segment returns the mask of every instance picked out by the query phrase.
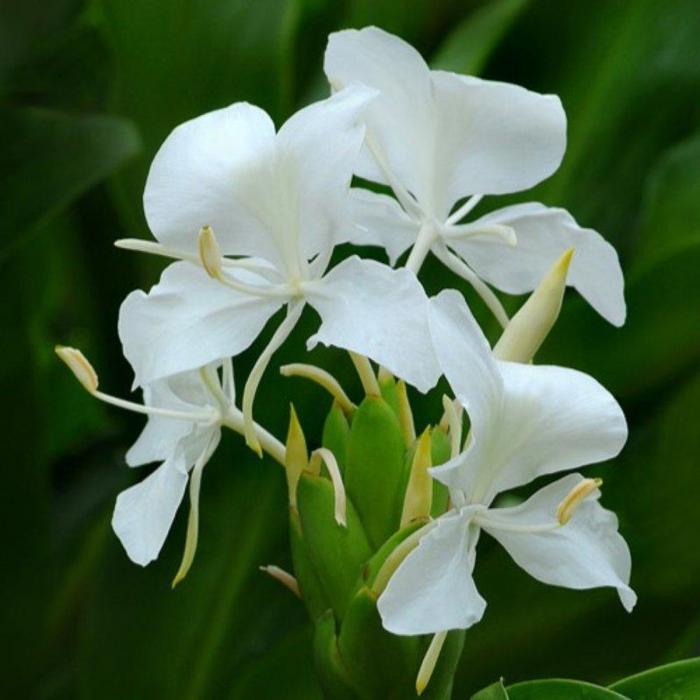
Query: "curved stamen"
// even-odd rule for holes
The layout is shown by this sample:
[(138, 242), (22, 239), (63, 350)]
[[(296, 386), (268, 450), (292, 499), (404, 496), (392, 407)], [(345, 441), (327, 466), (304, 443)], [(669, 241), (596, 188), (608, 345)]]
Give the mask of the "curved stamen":
[(300, 317), (306, 303), (302, 301), (293, 301), (288, 304), (287, 316), (277, 329), (268, 344), (260, 355), (251, 371), (245, 386), (242, 403), (244, 426), (244, 435), (247, 443), (258, 455), (262, 456), (260, 443), (256, 435), (252, 412), (254, 398), (260, 381), (274, 353), (289, 336)]
[(338, 524), (343, 527), (347, 527), (346, 504), (346, 495), (341, 473), (336, 459), (333, 453), (327, 448), (319, 448), (312, 453), (309, 468), (313, 472), (318, 470), (316, 468), (322, 459), (325, 464), (327, 469), (334, 489), (335, 500), (334, 513), (335, 519)]
[(499, 299), (493, 292), (460, 257), (450, 252), (446, 245), (444, 243), (433, 247), (433, 251), (438, 258), (453, 272), (469, 283), (474, 289), (494, 315), (504, 329), (510, 320)]
[(327, 371), (313, 365), (300, 363), (293, 363), (280, 367), (280, 373), (286, 377), (296, 376), (305, 378), (313, 381), (328, 391), (337, 402), (343, 411), (347, 414), (353, 413), (357, 407), (348, 396), (336, 378)]
[(348, 351), (351, 359), (354, 365), (363, 388), (367, 396), (379, 396), (381, 392), (374, 371), (370, 362), (366, 357), (352, 351)]
[[(258, 440), (263, 450), (282, 466), (285, 467), (285, 462), (286, 448), (278, 439), (261, 426), (254, 422), (253, 427)], [(228, 414), (222, 419), (221, 424), (226, 427), (241, 435), (245, 435), (244, 419), (242, 411), (233, 406)]]
[(297, 579), (286, 571), (275, 565), (267, 565), (265, 566), (260, 566), (259, 570), (264, 572), (283, 585), (299, 598), (302, 598)]
[(579, 505), (590, 495), (596, 491), (603, 483), (602, 479), (598, 478), (584, 479), (575, 486), (560, 503), (556, 512), (557, 519), (560, 525), (565, 525), (570, 521)]
[(416, 692), (419, 697), (428, 685), (433, 673), (448, 633), (447, 631), (442, 631), (434, 635), (427, 650), (420, 667), (416, 680)]

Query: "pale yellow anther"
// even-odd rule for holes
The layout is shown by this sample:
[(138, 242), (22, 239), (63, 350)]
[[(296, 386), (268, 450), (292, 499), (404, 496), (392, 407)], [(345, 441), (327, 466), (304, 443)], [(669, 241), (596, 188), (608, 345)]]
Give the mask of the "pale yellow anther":
[(558, 522), (562, 525), (567, 524), (571, 519), (579, 505), (592, 493), (602, 485), (603, 481), (599, 478), (585, 479), (575, 486), (566, 497), (562, 500), (557, 509), (556, 514)]
[(500, 359), (514, 362), (527, 363), (531, 361), (549, 333), (559, 315), (566, 286), (567, 274), (574, 251), (573, 247), (563, 253), (524, 304), (508, 323), (493, 351), (495, 356)]
[(71, 347), (56, 345), (55, 351), (59, 358), (67, 365), (74, 375), (86, 390), (92, 394), (96, 392), (98, 387), (98, 376), (94, 369), (87, 359), (80, 350)]
[(207, 225), (200, 229), (198, 240), (198, 254), (200, 262), (208, 274), (215, 279), (219, 279), (222, 274), (222, 255), (216, 237), (212, 228)]

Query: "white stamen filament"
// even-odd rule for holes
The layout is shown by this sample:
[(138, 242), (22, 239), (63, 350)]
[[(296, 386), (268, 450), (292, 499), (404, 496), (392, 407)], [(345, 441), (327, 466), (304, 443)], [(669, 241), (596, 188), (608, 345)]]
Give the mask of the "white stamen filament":
[(416, 691), (418, 696), (422, 695), (429, 683), (433, 673), (441, 652), (448, 633), (446, 630), (435, 634), (431, 641), (421, 664), (416, 680)]
[(223, 368), (223, 389), (227, 396), (230, 405), (235, 405), (235, 385), (232, 358), (228, 357), (224, 363)]
[(195, 464), (191, 472), (189, 485), (190, 507), (185, 545), (180, 566), (170, 586), (174, 588), (187, 574), (193, 562), (197, 547), (198, 541), (199, 503), (202, 472), (212, 454), (217, 441), (213, 434), (207, 445)]
[(354, 365), (366, 395), (369, 396), (380, 396), (380, 388), (375, 373), (369, 360), (365, 357), (359, 354), (349, 351), (350, 357)]
[(274, 353), (289, 336), (300, 317), (305, 304), (301, 302), (289, 302), (287, 316), (274, 333), (271, 339), (258, 358), (249, 375), (244, 390), (242, 404), (244, 423), (244, 435), (247, 443), (258, 455), (262, 456), (261, 446), (256, 435), (253, 418), (253, 404), (259, 383)]
[(437, 240), (437, 235), (434, 224), (430, 221), (424, 221), (420, 229), (416, 240), (409, 254), (405, 267), (417, 275), (419, 272), (433, 244)]
[(435, 255), (453, 272), (471, 284), (474, 289), (494, 315), (503, 328), (507, 326), (509, 319), (507, 314), (500, 301), (490, 288), (477, 276), (462, 259), (450, 252), (446, 245), (442, 244), (433, 248)]
[[(286, 450), (284, 445), (268, 431), (257, 423), (253, 422), (253, 429), (259, 443), (264, 451), (277, 462), (284, 467)], [(233, 406), (229, 413), (222, 419), (221, 424), (239, 434), (245, 436), (245, 423), (242, 411)]]
[(444, 221), (445, 225), (451, 225), (455, 224), (474, 209), (481, 200), (485, 196), (481, 194), (477, 194), (470, 197), (453, 213)]
[(489, 514), (494, 511), (487, 510), (483, 515), (476, 514), (473, 518), (473, 522), (479, 525), (493, 528), (508, 532), (523, 534), (538, 534), (557, 530), (561, 525), (558, 520), (551, 522), (540, 523), (528, 525), (514, 523), (501, 520)]
[(268, 565), (266, 566), (260, 566), (259, 569), (266, 573), (286, 587), (295, 595), (299, 598), (302, 598), (298, 583), (296, 578), (286, 571), (275, 565)]
[(337, 523), (343, 527), (347, 527), (347, 502), (346, 495), (341, 473), (336, 459), (333, 453), (328, 448), (319, 448), (311, 454), (310, 471), (317, 471), (317, 467), (322, 459), (325, 464), (327, 469), (334, 489), (335, 500), (334, 511), (334, 516)]
[(357, 407), (350, 399), (336, 378), (327, 371), (313, 365), (300, 363), (293, 363), (280, 367), (280, 372), (283, 376), (288, 377), (296, 376), (308, 379), (316, 383), (328, 391), (338, 403), (343, 411), (347, 414), (353, 413)]
[(106, 403), (134, 412), (151, 416), (158, 416), (205, 424), (210, 424), (216, 421), (220, 417), (220, 413), (212, 407), (201, 411), (195, 411), (189, 412), (150, 406), (126, 400), (106, 394), (100, 391), (96, 391), (91, 394), (96, 398)]

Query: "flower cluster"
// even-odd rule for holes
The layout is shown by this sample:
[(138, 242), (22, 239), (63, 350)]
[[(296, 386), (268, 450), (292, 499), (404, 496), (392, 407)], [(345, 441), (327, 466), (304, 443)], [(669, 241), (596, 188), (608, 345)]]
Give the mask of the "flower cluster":
[[(119, 335), (144, 403), (134, 403), (100, 392), (95, 372), (78, 349), (60, 347), (56, 350), (94, 397), (148, 415), (146, 427), (125, 458), (130, 466), (161, 462), (147, 478), (118, 495), (112, 523), (130, 558), (143, 566), (157, 557), (189, 485), (190, 516), (185, 553), (176, 581), (187, 573), (196, 550), (200, 481), (225, 427), (241, 434), (252, 449), (287, 465), (286, 446), (254, 421), (256, 389), (276, 350), (291, 334), (307, 304), (321, 320), (307, 347), (320, 343), (349, 351), (369, 394), (377, 382), (371, 362), (424, 393), (444, 375), (454, 395), (444, 402), (452, 457), (428, 473), (450, 491), (447, 507), (400, 543), (380, 573), (378, 608), (385, 629), (403, 636), (467, 628), (482, 618), (486, 604), (472, 578), (481, 531), (494, 537), (521, 567), (541, 581), (570, 588), (615, 587), (628, 611), (636, 601), (629, 584), (630, 556), (614, 515), (599, 504), (601, 480), (568, 473), (516, 506), (498, 507), (496, 496), (541, 477), (613, 458), (628, 437), (625, 419), (614, 398), (592, 378), (572, 369), (532, 364), (533, 356), (557, 315), (565, 284), (573, 286), (607, 321), (620, 326), (625, 318), (622, 274), (615, 251), (596, 231), (580, 227), (569, 213), (534, 202), (505, 207), (472, 220), (465, 220), (484, 196), (523, 192), (554, 173), (565, 152), (566, 119), (559, 99), (511, 85), (429, 69), (418, 52), (398, 38), (372, 27), (331, 34), (324, 63), (333, 95), (299, 110), (278, 131), (265, 111), (243, 102), (203, 115), (175, 128), (156, 154), (145, 186), (144, 209), (155, 241), (121, 240), (117, 246), (173, 258), (155, 287), (130, 293), (120, 309)], [(492, 350), (461, 294), (451, 289), (429, 299), (417, 276), (429, 253), (472, 286), (506, 330)], [(285, 312), (246, 380), (238, 408), (231, 360), (251, 346), (271, 319)], [(352, 256), (331, 267), (332, 250), (341, 243), (381, 246), (392, 265)], [(324, 448), (315, 455), (325, 463), (336, 491), (337, 520), (344, 526), (343, 483), (332, 452)], [(512, 320), (491, 288), (514, 295), (538, 290)], [(353, 406), (332, 377), (309, 369), (342, 402)], [(407, 487), (412, 498), (423, 488), (418, 478)]]

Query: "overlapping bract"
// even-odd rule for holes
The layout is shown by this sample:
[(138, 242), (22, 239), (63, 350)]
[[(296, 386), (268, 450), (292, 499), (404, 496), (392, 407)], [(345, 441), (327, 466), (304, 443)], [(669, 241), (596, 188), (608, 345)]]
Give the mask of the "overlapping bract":
[[(429, 251), (470, 282), (506, 324), (498, 299), (485, 283), (514, 295), (533, 290), (564, 250), (576, 249), (568, 280), (610, 323), (621, 324), (625, 316), (622, 275), (615, 251), (595, 231), (580, 227), (568, 212), (534, 203), (513, 205), (462, 223), (483, 196), (524, 191), (554, 173), (564, 156), (567, 122), (559, 99), (512, 85), (430, 70), (418, 53), (400, 39), (372, 27), (331, 34), (324, 64), (334, 95), (300, 110), (278, 130), (263, 110), (243, 102), (203, 115), (175, 129), (155, 156), (146, 184), (144, 204), (147, 221), (158, 243), (140, 247), (175, 259), (149, 293), (134, 291), (122, 304), (118, 332), (142, 393), (149, 423), (126, 457), (129, 465), (162, 462), (151, 475), (119, 496), (112, 525), (135, 563), (145, 564), (157, 557), (185, 491), (189, 475), (195, 516), (201, 471), (219, 442), (222, 426), (233, 428), (259, 450), (251, 408), (257, 385), (274, 352), (291, 333), (308, 303), (322, 320), (307, 344), (333, 345), (369, 358), (425, 393), (443, 373), (470, 420), (470, 436), (449, 462), (432, 470), (432, 476), (449, 487), (452, 508), (429, 524), (421, 541), (395, 572), (377, 603), (386, 629), (401, 635), (469, 627), (482, 617), (486, 604), (471, 579), (481, 530), (498, 539), (519, 565), (543, 582), (575, 588), (614, 586), (628, 610), (636, 599), (629, 586), (630, 558), (613, 514), (600, 507), (598, 485), (575, 473), (564, 476), (513, 508), (493, 508), (495, 496), (540, 477), (612, 458), (621, 450), (628, 432), (617, 402), (591, 377), (570, 369), (498, 361), (461, 296), (449, 290), (429, 301), (416, 275)], [(231, 359), (251, 346), (272, 317), (284, 307), (286, 314), (252, 370), (243, 392), (243, 411), (236, 408)], [(346, 242), (382, 245), (393, 265), (410, 248), (406, 266), (398, 269), (353, 255), (330, 268), (334, 246)], [(390, 187), (393, 197), (350, 185), (354, 175)], [(196, 530), (183, 557), (184, 572), (192, 561)], [(282, 464), (284, 447), (267, 435)]]

